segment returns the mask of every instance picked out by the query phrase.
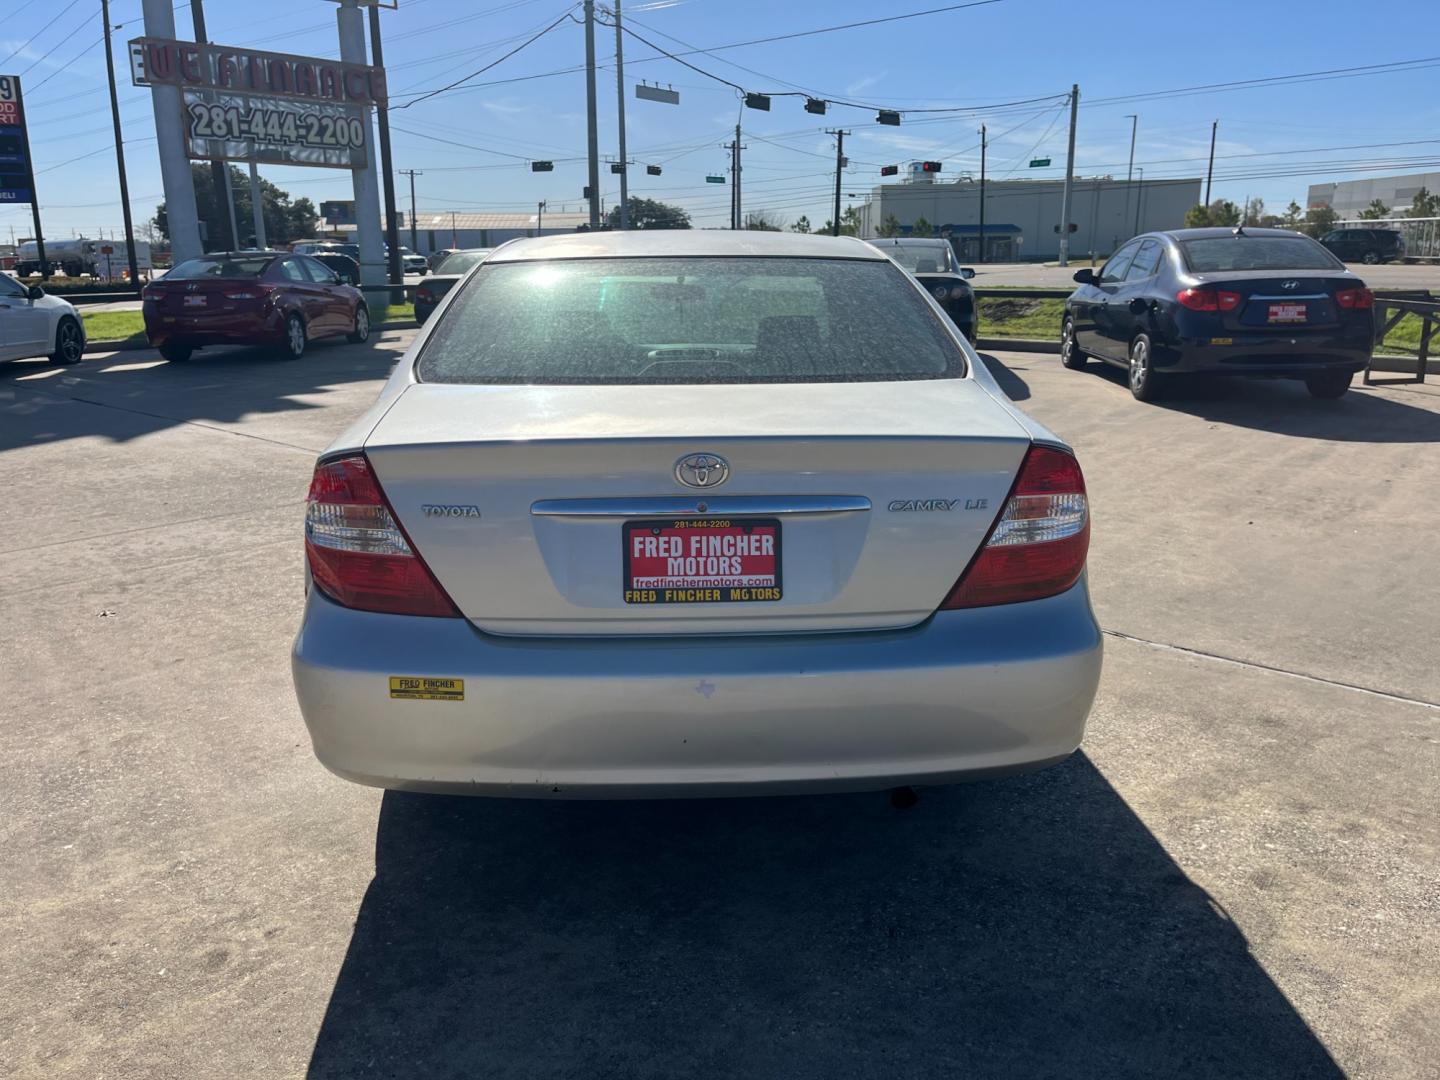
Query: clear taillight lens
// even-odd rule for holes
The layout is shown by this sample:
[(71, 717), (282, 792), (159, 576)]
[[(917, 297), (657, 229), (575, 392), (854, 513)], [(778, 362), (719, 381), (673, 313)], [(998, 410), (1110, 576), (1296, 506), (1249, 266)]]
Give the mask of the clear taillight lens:
[(1031, 446), (1008, 499), (985, 544), (942, 604), (941, 610), (1014, 603), (1056, 595), (1074, 586), (1084, 568), (1088, 550), (1089, 530), (1088, 500), (1080, 466), (1072, 454), (1051, 447)]
[(305, 529), (307, 557), (314, 582), (325, 594), (343, 606), (367, 611), (456, 618), (460, 614), (421, 559), (396, 521), (366, 458), (360, 454), (319, 464), (315, 471), (307, 500)]

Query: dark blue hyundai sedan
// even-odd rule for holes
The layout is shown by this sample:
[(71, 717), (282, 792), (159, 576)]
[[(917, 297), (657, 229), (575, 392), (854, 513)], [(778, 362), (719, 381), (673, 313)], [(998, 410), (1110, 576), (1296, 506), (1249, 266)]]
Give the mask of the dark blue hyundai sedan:
[(1078, 370), (1092, 357), (1127, 369), (1131, 393), (1142, 402), (1156, 400), (1172, 373), (1190, 373), (1302, 379), (1315, 397), (1338, 398), (1348, 390), (1353, 374), (1368, 367), (1374, 340), (1372, 291), (1314, 239), (1286, 230), (1236, 227), (1188, 229), (1143, 234), (1124, 244), (1097, 273), (1086, 268), (1073, 275), (1079, 286), (1066, 301), (1062, 330), (1062, 363)]

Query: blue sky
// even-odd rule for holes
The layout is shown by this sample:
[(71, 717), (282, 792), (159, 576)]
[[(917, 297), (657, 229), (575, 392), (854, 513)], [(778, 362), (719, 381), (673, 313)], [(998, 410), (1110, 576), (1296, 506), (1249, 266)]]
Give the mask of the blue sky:
[[(745, 126), (745, 203), (789, 221), (805, 213), (816, 226), (828, 216), (833, 182), (833, 126), (848, 129), (845, 192), (868, 192), (882, 164), (939, 157), (947, 175), (978, 170), (978, 124), (990, 127), (989, 176), (1058, 176), (1063, 173), (1066, 128), (1062, 96), (1074, 81), (1082, 86), (1076, 173), (1125, 175), (1132, 112), (1140, 115), (1136, 161), (1148, 178), (1203, 175), (1212, 119), (1220, 122), (1214, 195), (1237, 201), (1256, 195), (1277, 211), (1316, 181), (1440, 168), (1436, 59), (1405, 70), (1107, 103), (1104, 99), (1226, 82), (1421, 59), (1438, 50), (1404, 34), (1357, 34), (1354, 3), (1280, 2), (1213, 0), (1202, 6), (1141, 2), (1082, 5), (1070, 0), (999, 0), (986, 6), (687, 57), (694, 65), (752, 91), (802, 89), (888, 108), (985, 110), (906, 115), (900, 128), (879, 126), (867, 109), (835, 107), (824, 117), (805, 113), (798, 97), (775, 97), (770, 113), (739, 109), (736, 91), (627, 38), (625, 46), (631, 193), (682, 204), (699, 226), (726, 224), (729, 189), (703, 180), (727, 168), (726, 142), (739, 116)], [(495, 83), (583, 64), (583, 30), (568, 22), (474, 81), (490, 84), (446, 94), (393, 111), (396, 168), (416, 168), (420, 212), (532, 210), (541, 198), (553, 209), (580, 209), (585, 175), (585, 85), (583, 72)], [(118, 230), (121, 220), (100, 39), (99, 0), (0, 0), (0, 74), (23, 74), (47, 235)], [(400, 0), (399, 10), (383, 12), (392, 101), (397, 105), (492, 62), (566, 10), (565, 0)], [(778, 4), (761, 0), (625, 0), (627, 24), (670, 51), (711, 47), (939, 6), (944, 0)], [(208, 0), (206, 12), (212, 41), (320, 56), (337, 56), (334, 4), (323, 0)], [(149, 95), (121, 72), (120, 93), (136, 225), (152, 215), (161, 192)], [(264, 174), (296, 197), (349, 198), (349, 177), (339, 170), (266, 168)], [(616, 154), (613, 29), (599, 28), (601, 155)], [(1398, 0), (1384, 6), (1387, 27), (1434, 26), (1434, 0)], [(118, 43), (141, 34), (140, 0), (112, 0)], [(679, 89), (679, 107), (634, 100), (632, 84), (643, 78)], [(30, 232), (28, 207), (0, 209), (0, 236)], [(554, 173), (530, 173), (530, 158), (554, 159)], [(615, 199), (617, 178), (601, 169), (607, 204)], [(182, 37), (191, 24), (188, 4), (176, 5)], [(1051, 157), (1051, 170), (1028, 169), (1030, 157)], [(643, 175), (651, 162), (665, 169), (660, 178)]]

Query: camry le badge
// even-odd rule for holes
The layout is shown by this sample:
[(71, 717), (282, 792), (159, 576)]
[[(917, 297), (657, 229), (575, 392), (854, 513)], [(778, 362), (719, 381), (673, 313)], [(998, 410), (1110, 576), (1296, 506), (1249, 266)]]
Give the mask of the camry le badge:
[(713, 454), (703, 453), (694, 453), (681, 458), (674, 467), (674, 475), (679, 482), (687, 486), (698, 488), (712, 488), (724, 483), (729, 478), (730, 470), (728, 462), (723, 458)]
[(918, 499), (892, 500), (886, 508), (892, 512), (930, 512), (941, 511), (948, 512), (960, 509), (968, 510), (987, 509), (989, 499), (978, 498), (974, 499)]

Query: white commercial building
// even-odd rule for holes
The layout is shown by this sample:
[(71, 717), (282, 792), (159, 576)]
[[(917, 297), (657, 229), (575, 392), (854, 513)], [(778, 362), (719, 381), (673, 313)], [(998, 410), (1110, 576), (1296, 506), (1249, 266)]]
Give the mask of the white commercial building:
[[(1132, 236), (1150, 230), (1183, 227), (1185, 212), (1200, 201), (1203, 182), (1198, 178), (1127, 182), (1110, 176), (1076, 178), (1072, 184), (1070, 256), (1107, 255)], [(979, 261), (980, 213), (980, 182), (969, 175), (953, 181), (936, 181), (933, 175), (913, 169), (909, 180), (876, 186), (861, 209), (861, 237), (880, 236), (887, 218), (893, 214), (905, 236), (921, 218), (941, 235), (949, 235), (963, 261)], [(989, 180), (985, 186), (985, 261), (996, 262), (1055, 259), (1059, 251), (1063, 180)]]
[[(414, 248), (418, 253), (428, 255), (438, 250), (493, 247), (515, 238), (572, 233), (589, 221), (588, 213), (552, 212), (547, 210), (541, 215), (534, 213), (420, 213), (416, 215)], [(411, 247), (411, 231), (407, 213), (397, 214), (399, 238), (401, 245)], [(354, 233), (354, 226), (338, 225), (338, 229), (349, 235)]]
[(1355, 218), (1360, 212), (1369, 208), (1373, 200), (1377, 199), (1392, 211), (1407, 211), (1411, 206), (1415, 195), (1424, 189), (1430, 194), (1440, 193), (1440, 172), (1430, 172), (1309, 185), (1306, 208), (1315, 209), (1329, 206), (1343, 219)]

